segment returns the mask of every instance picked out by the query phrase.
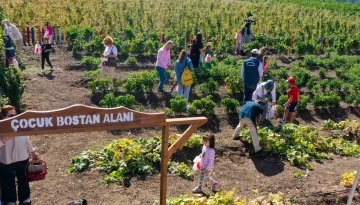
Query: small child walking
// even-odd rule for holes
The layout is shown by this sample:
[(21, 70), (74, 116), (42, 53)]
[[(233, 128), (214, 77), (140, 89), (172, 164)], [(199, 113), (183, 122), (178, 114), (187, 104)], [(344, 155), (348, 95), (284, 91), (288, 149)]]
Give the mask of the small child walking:
[(193, 189), (192, 192), (195, 193), (202, 193), (202, 185), (204, 178), (208, 179), (211, 183), (211, 190), (215, 192), (218, 184), (218, 182), (213, 179), (210, 175), (211, 170), (214, 168), (215, 152), (215, 136), (211, 134), (212, 135), (207, 135), (203, 137), (203, 144), (202, 153), (199, 155), (201, 159), (201, 165), (199, 178), (198, 182), (198, 186)]
[(298, 103), (300, 94), (299, 93), (299, 89), (295, 84), (295, 78), (291, 77), (289, 77), (288, 81), (287, 79), (289, 89), (287, 93), (288, 93), (288, 101), (283, 105), (285, 108), (284, 112), (283, 119), (280, 119), (280, 123), (286, 123), (287, 121), (288, 116), (289, 118), (289, 123), (293, 123), (293, 122), (295, 118), (295, 109)]
[(47, 37), (44, 37), (43, 40), (43, 42), (41, 46), (41, 73), (43, 74), (45, 73), (44, 69), (44, 65), (45, 61), (46, 59), (46, 61), (50, 67), (50, 71), (54, 71), (53, 67), (50, 61), (49, 56), (50, 52), (52, 51), (51, 44), (49, 44), (49, 41)]

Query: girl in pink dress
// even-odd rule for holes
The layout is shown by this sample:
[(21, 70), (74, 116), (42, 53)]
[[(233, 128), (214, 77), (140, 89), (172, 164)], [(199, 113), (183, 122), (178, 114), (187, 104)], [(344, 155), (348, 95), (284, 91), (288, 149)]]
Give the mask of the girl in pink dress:
[(53, 34), (54, 36), (53, 28), (48, 20), (45, 25), (45, 30), (44, 37), (47, 37), (49, 41), (50, 46), (53, 42)]

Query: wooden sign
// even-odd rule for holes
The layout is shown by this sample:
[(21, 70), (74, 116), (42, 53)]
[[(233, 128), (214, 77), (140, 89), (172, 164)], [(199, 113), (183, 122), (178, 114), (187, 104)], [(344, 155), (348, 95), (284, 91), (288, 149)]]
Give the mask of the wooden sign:
[[(27, 111), (11, 118), (0, 120), (0, 136), (5, 137), (11, 137), (29, 135), (38, 135), (82, 132), (106, 130), (112, 130), (151, 127), (162, 127), (161, 171), (160, 184), (160, 205), (166, 205), (167, 182), (168, 162), (173, 153), (187, 142), (194, 131), (207, 122), (207, 118), (203, 117), (194, 117), (166, 119), (166, 113), (144, 113), (135, 111), (124, 107), (112, 108), (104, 108), (92, 107), (78, 104), (63, 109), (48, 111)], [(179, 125), (186, 125), (190, 125), (174, 143), (169, 148), (169, 130), (170, 126)]]
[(14, 117), (1, 121), (0, 126), (0, 136), (6, 136), (35, 135), (39, 133), (39, 131), (43, 132), (45, 131), (50, 134), (70, 132), (79, 132), (118, 129), (127, 129), (137, 127), (150, 127), (162, 122), (166, 122), (166, 117), (165, 113), (154, 113), (148, 114), (139, 112), (123, 107), (106, 109), (104, 108), (91, 107), (83, 105), (73, 105), (73, 106), (62, 109), (51, 111), (27, 111)]

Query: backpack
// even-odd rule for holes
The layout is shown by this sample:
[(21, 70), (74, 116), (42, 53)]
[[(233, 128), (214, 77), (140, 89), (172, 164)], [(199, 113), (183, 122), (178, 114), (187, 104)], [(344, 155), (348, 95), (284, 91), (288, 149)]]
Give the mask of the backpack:
[(185, 86), (191, 86), (189, 85), (193, 84), (193, 78), (192, 73), (188, 67), (187, 66), (187, 62), (186, 65), (182, 74), (181, 79), (181, 83)]

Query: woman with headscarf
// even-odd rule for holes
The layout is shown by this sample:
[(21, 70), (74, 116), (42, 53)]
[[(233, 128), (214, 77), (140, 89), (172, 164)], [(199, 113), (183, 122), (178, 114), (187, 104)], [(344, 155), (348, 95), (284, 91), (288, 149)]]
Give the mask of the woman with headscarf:
[(200, 59), (204, 57), (205, 57), (204, 48), (202, 41), (202, 35), (201, 33), (197, 33), (196, 38), (196, 40), (192, 43), (190, 51), (190, 58), (193, 64), (194, 69), (195, 68), (198, 68), (200, 64)]
[(244, 51), (245, 47), (244, 47), (246, 44), (251, 42), (253, 33), (252, 32), (251, 27), (251, 23), (246, 23), (245, 27), (241, 30), (241, 34), (242, 36), (240, 44), (241, 44), (240, 47), (240, 51), (241, 55), (244, 55)]
[(5, 35), (7, 35), (11, 37), (15, 42), (16, 40), (17, 47), (19, 54), (20, 54), (23, 49), (23, 37), (20, 32), (19, 30), (14, 24), (10, 23), (10, 21), (6, 19), (2, 21), (2, 23), (5, 27)]
[(270, 106), (275, 106), (276, 104), (276, 86), (273, 80), (268, 80), (268, 81), (260, 83), (257, 87), (253, 94), (252, 99), (252, 101), (258, 100), (260, 105), (262, 106), (264, 111), (262, 117), (260, 124), (264, 122), (268, 111), (269, 103), (270, 99), (272, 101), (272, 105)]

